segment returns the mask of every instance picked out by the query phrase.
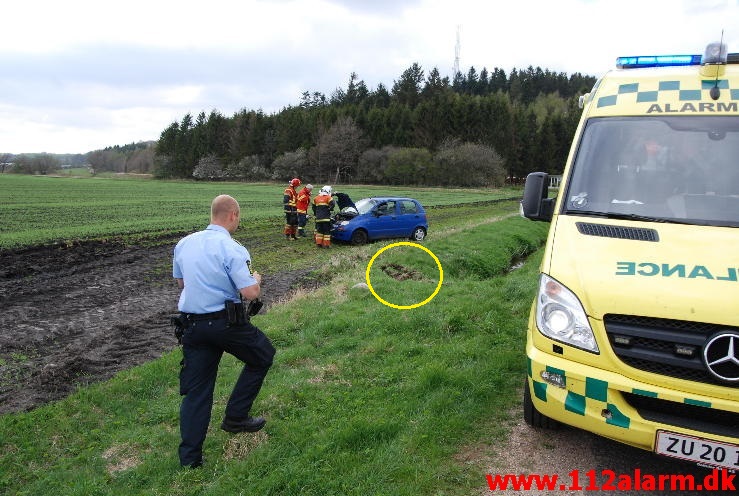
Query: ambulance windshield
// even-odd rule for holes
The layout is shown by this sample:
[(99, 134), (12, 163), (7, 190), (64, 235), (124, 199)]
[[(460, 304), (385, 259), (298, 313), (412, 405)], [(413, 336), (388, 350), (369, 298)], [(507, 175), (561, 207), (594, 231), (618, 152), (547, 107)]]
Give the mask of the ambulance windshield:
[(588, 122), (579, 145), (563, 207), (565, 214), (600, 216), (662, 222), (673, 222), (706, 225), (739, 226), (739, 116), (672, 116), (662, 117), (596, 118)]

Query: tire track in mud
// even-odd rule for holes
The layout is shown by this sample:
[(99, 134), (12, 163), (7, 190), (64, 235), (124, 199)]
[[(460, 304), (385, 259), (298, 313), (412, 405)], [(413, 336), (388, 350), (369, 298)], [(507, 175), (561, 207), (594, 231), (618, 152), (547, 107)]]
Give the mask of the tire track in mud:
[[(118, 372), (157, 358), (177, 346), (168, 318), (175, 313), (179, 292), (171, 277), (171, 251), (176, 239), (170, 244), (154, 247), (128, 247), (114, 243), (88, 242), (71, 246), (41, 247), (16, 251), (0, 252), (0, 397), (0, 414), (29, 410), (47, 402), (62, 398), (74, 391), (76, 387), (108, 379)], [(266, 274), (264, 287), (265, 303), (284, 298), (311, 268), (277, 274)]]
[(167, 316), (175, 310), (177, 291), (171, 284), (166, 284), (156, 269), (168, 260), (170, 248), (131, 248), (120, 245), (92, 242), (66, 247), (47, 247), (1, 254), (0, 259), (6, 276), (0, 278), (0, 298), (2, 302), (0, 321), (0, 413), (27, 410), (49, 401), (64, 397), (80, 385), (111, 378), (116, 372), (158, 357), (177, 343), (168, 331)]

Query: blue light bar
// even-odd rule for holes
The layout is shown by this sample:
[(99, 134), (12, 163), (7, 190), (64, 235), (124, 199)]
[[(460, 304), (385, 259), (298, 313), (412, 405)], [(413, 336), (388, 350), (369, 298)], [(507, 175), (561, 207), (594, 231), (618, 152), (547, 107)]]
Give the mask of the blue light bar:
[(701, 55), (663, 55), (659, 56), (640, 56), (618, 57), (616, 63), (617, 68), (621, 69), (640, 68), (652, 67), (675, 66), (700, 65), (701, 61)]

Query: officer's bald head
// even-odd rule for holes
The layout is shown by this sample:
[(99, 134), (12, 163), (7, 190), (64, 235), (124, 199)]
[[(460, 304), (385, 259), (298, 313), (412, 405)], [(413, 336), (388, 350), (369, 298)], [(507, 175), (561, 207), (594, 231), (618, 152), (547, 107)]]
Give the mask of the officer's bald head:
[(238, 202), (232, 197), (228, 195), (219, 195), (212, 201), (211, 208), (211, 223), (226, 227), (229, 231), (234, 230), (238, 227), (238, 224), (240, 209)]

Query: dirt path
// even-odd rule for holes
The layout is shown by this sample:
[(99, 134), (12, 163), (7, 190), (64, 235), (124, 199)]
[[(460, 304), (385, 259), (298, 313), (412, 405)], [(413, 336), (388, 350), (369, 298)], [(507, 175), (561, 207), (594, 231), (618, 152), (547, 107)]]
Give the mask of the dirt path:
[[(176, 313), (178, 291), (171, 278), (171, 250), (176, 240), (158, 247), (128, 247), (112, 243), (91, 242), (70, 246), (44, 247), (25, 250), (0, 252), (0, 300), (2, 304), (0, 315), (0, 414), (27, 410), (67, 395), (79, 385), (105, 380), (120, 371), (157, 358), (177, 345), (169, 323), (169, 315)], [(277, 274), (265, 274), (264, 299), (267, 303), (286, 296), (310, 268)]]
[[(608, 486), (610, 482), (618, 489), (619, 475), (628, 476), (635, 480), (635, 470), (639, 469), (639, 474), (658, 476), (665, 474), (690, 475), (700, 482), (710, 471), (689, 463), (658, 456), (652, 453), (615, 442), (575, 428), (563, 426), (555, 430), (533, 428), (523, 421), (521, 408), (510, 411), (510, 436), (507, 442), (471, 449), (464, 457), (469, 462), (476, 462), (487, 468), (481, 476), (481, 489), (474, 496), (492, 495), (501, 496), (524, 495), (583, 495), (604, 496), (617, 494), (638, 496), (648, 494), (678, 496), (697, 494), (697, 492), (680, 490), (654, 491), (613, 489)], [(494, 478), (496, 474), (553, 475), (559, 476), (555, 490), (526, 490), (500, 489), (490, 490), (486, 477), (488, 473)], [(715, 490), (712, 494), (731, 494)], [(577, 490), (571, 489), (577, 484), (583, 489)]]

